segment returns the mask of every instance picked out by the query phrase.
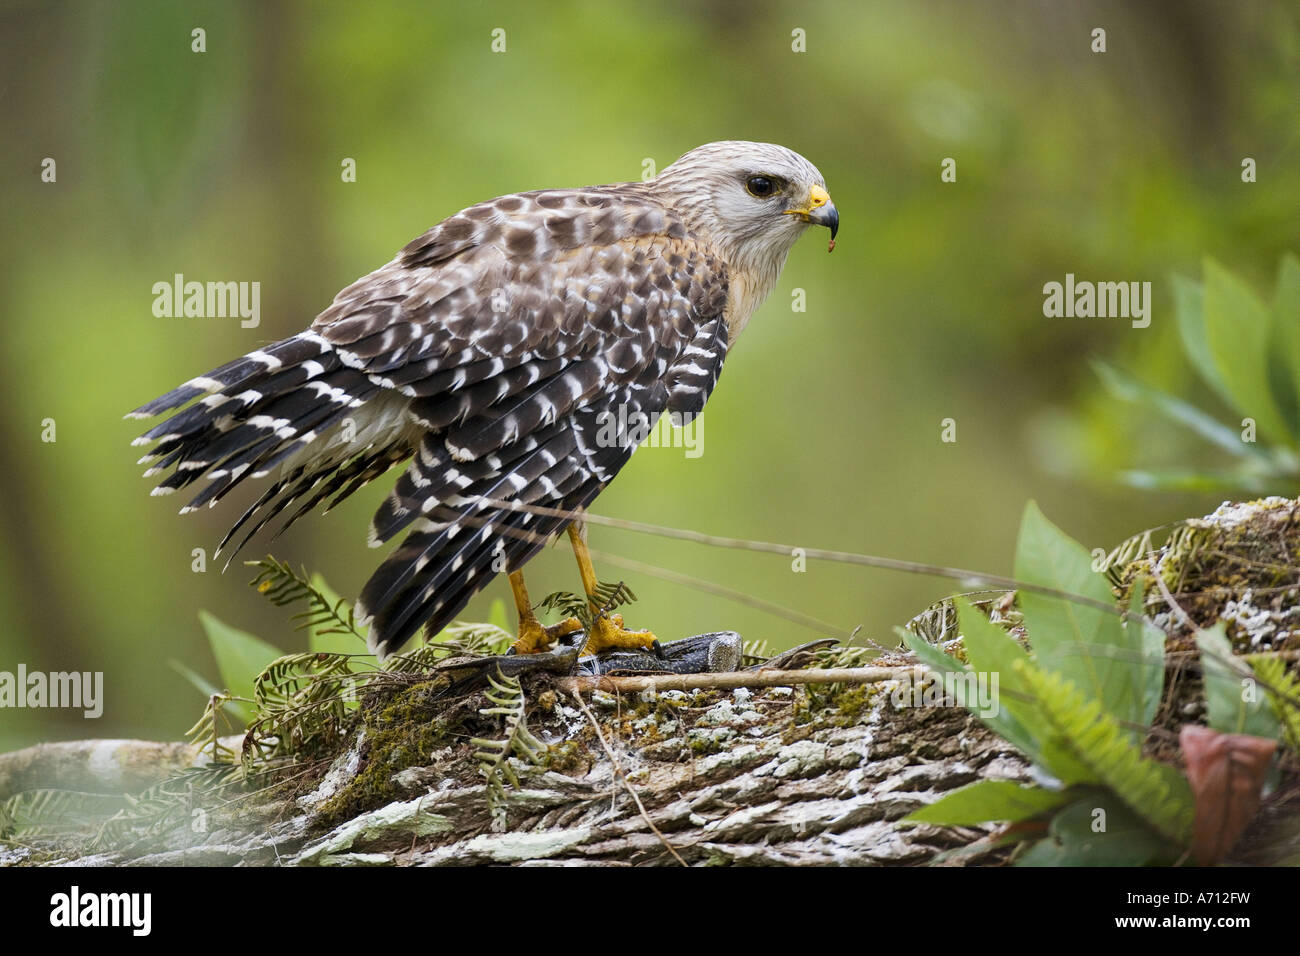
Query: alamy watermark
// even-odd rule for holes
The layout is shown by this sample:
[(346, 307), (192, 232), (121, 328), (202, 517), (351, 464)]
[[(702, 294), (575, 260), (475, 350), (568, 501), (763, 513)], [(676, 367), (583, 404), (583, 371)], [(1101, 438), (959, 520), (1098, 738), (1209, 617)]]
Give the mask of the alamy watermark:
[(704, 428), (702, 415), (690, 413), (666, 412), (653, 421), (646, 412), (621, 405), (615, 410), (602, 411), (596, 417), (597, 424), (596, 443), (600, 448), (627, 447), (683, 448), (686, 458), (699, 458), (703, 453)]
[(1147, 328), (1151, 321), (1151, 281), (1109, 282), (1076, 281), (1074, 273), (1067, 273), (1064, 283), (1052, 281), (1043, 286), (1044, 301), (1043, 314), (1048, 317), (1128, 318), (1133, 328)]
[(103, 711), (103, 672), (54, 672), (28, 671), (25, 664), (19, 663), (15, 672), (0, 671), (0, 709), (7, 708), (66, 708), (83, 709), (84, 717), (93, 719), (100, 717)]
[(918, 679), (900, 682), (891, 692), (891, 702), (896, 708), (919, 707), (968, 707), (984, 718), (996, 718), (1000, 712), (998, 672), (963, 671), (938, 674), (928, 673)]
[(67, 893), (56, 893), (50, 897), (51, 912), (49, 918), (50, 925), (57, 928), (95, 927), (102, 928), (129, 928), (134, 936), (149, 936), (151, 931), (152, 894), (148, 892), (81, 892), (79, 885), (72, 885)]
[(152, 284), (154, 299), (152, 311), (155, 317), (240, 318), (242, 328), (256, 328), (260, 323), (260, 281), (186, 281), (183, 274), (176, 273), (171, 282), (162, 281)]

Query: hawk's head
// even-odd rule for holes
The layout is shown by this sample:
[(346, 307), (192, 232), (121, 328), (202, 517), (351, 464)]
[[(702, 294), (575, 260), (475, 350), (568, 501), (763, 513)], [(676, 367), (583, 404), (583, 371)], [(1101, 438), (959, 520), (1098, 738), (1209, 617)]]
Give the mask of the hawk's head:
[(651, 185), (657, 196), (677, 210), (694, 233), (710, 242), (727, 263), (734, 292), (739, 297), (728, 318), (735, 334), (775, 285), (791, 247), (810, 224), (829, 227), (832, 244), (839, 225), (838, 211), (830, 199), (822, 174), (804, 157), (780, 145), (742, 141), (720, 141), (695, 148), (664, 169)]
[(696, 230), (718, 244), (730, 262), (739, 259), (757, 265), (759, 259), (775, 258), (778, 270), (793, 243), (810, 224), (828, 226), (833, 240), (838, 228), (838, 212), (828, 194), (823, 176), (806, 158), (780, 145), (740, 141), (721, 141), (691, 150), (661, 172), (655, 184)]

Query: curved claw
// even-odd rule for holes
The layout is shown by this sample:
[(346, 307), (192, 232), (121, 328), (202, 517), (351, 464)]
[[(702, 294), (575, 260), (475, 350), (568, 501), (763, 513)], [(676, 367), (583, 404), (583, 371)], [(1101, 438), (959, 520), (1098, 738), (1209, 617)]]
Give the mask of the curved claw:
[(583, 653), (587, 655), (594, 655), (610, 649), (639, 650), (651, 652), (658, 643), (656, 636), (650, 631), (633, 631), (625, 628), (622, 616), (617, 614), (600, 616), (591, 628)]

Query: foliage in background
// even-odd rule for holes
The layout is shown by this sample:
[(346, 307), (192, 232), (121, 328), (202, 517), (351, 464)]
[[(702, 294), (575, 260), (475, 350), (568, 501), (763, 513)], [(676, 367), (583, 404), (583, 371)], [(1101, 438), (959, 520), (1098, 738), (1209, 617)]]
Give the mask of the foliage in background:
[(1094, 362), (1097, 373), (1110, 394), (1190, 431), (1238, 460), (1227, 470), (1179, 469), (1129, 470), (1122, 477), (1133, 486), (1158, 489), (1199, 490), (1232, 487), (1255, 491), (1294, 491), (1300, 472), (1300, 259), (1288, 252), (1281, 260), (1271, 301), (1264, 301), (1247, 283), (1207, 256), (1203, 283), (1175, 276), (1174, 301), (1182, 352), (1203, 381), (1238, 417), (1238, 423), (1226, 424), (1187, 401), (1148, 384), (1104, 361)]
[[(388, 0), (365, 4), (206, 2), (207, 53), (192, 53), (193, 8), (168, 0), (8, 4), (0, 41), (6, 224), (1, 236), (0, 437), (16, 463), (0, 473), (0, 498), (11, 503), (0, 553), (0, 666), (104, 671), (109, 704), (94, 734), (171, 740), (193, 720), (189, 698), (129, 692), (167, 683), (169, 658), (203, 672), (211, 651), (193, 614), (205, 606), (256, 635), (276, 633), (282, 617), (269, 603), (239, 598), (229, 576), (191, 569), (191, 550), (216, 543), (234, 518), (225, 507), (177, 518), (174, 502), (148, 496), (120, 414), (187, 378), (305, 327), (339, 290), (464, 205), (508, 191), (634, 178), (702, 142), (731, 136), (787, 143), (818, 163), (844, 219), (835, 253), (805, 238), (731, 357), (709, 408), (701, 458), (671, 448), (640, 452), (600, 499), (601, 513), (721, 534), (992, 567), (1012, 548), (1019, 511), (1030, 496), (1089, 543), (1214, 507), (1210, 495), (1116, 495), (1110, 477), (1154, 436), (1105, 395), (1080, 355), (1100, 354), (1181, 395), (1182, 359), (1159, 282), (1153, 328), (1136, 333), (1111, 320), (1045, 320), (1040, 289), (1047, 279), (1137, 280), (1192, 269), (1206, 251), (1236, 271), (1274, 261), (1296, 242), (1295, 196), (1300, 195), (1300, 6), (1288, 0), (1246, 4), (1185, 0), (1172, 30), (1166, 4), (1107, 4), (1108, 53), (1089, 51), (1094, 5), (890, 0), (769, 5), (749, 16), (728, 0), (649, 4), (628, 0), (573, 0), (561, 9), (520, 0), (481, 5)], [(592, 546), (806, 610), (877, 640), (935, 598), (937, 582), (833, 568), (792, 575), (788, 563), (598, 529)], [(356, 595), (373, 566), (364, 531), (391, 478), (280, 539), (277, 555), (319, 571), (344, 595)], [(638, 574), (630, 577), (649, 626), (664, 639), (726, 628), (781, 650), (806, 638), (759, 611)], [(152, 286), (179, 273), (189, 281), (259, 281), (262, 321), (154, 316)], [(74, 711), (7, 711), (0, 750), (88, 734)], [(1067, 459), (1062, 416), (1090, 401), (1106, 406), (1087, 431), (1100, 460)], [(572, 585), (572, 561), (552, 552), (529, 565), (536, 595)], [(936, 442), (937, 423), (961, 409), (959, 442)], [(466, 620), (485, 620), (502, 581), (465, 609)], [(1258, 183), (1240, 182), (1240, 159), (1259, 159)], [(41, 158), (58, 159), (58, 183), (41, 182)], [(507, 28), (508, 52), (492, 54), (490, 30)], [(957, 159), (957, 182), (941, 182), (940, 158)], [(340, 181), (342, 158), (357, 160), (357, 182)], [(807, 53), (791, 51), (792, 27), (806, 29)], [(41, 442), (43, 419), (57, 420), (58, 442)], [(575, 136), (575, 117), (601, 117)]]
[[(906, 644), (936, 674), (998, 675), (1000, 683), (999, 713), (986, 715), (961, 682), (953, 683), (955, 697), (1034, 762), (1042, 782), (1029, 788), (1005, 781), (981, 781), (948, 795), (907, 817), (907, 822), (958, 825), (999, 821), (1021, 825), (1007, 829), (1005, 840), (1027, 844), (1017, 861), (1027, 865), (1126, 865), (1177, 862), (1191, 847), (1195, 806), (1190, 786), (1180, 770), (1143, 755), (1143, 745), (1162, 698), (1165, 674), (1164, 634), (1140, 614), (1144, 586), (1135, 584), (1127, 614), (1022, 589), (1018, 594), (1032, 651), (962, 598), (955, 601), (968, 667), (911, 631), (902, 631)], [(1213, 730), (1278, 739), (1284, 734), (1294, 747), (1293, 727), (1300, 717), (1294, 683), (1276, 657), (1234, 658), (1220, 627), (1199, 634), (1209, 725)], [(1114, 596), (1086, 550), (1059, 530), (1031, 503), (1024, 513), (1016, 559), (1016, 576), (1024, 582), (1112, 604)], [(1264, 688), (1255, 700), (1242, 693), (1243, 679)]]
[[(319, 574), (309, 577), (305, 571), (295, 572), (289, 564), (268, 556), (260, 561), (247, 563), (259, 572), (250, 584), (278, 608), (303, 603), (305, 608), (293, 615), (297, 630), (307, 630), (309, 654), (331, 654), (356, 655), (378, 664), (365, 650), (365, 637), (356, 627), (351, 606), (331, 590)], [(268, 642), (223, 622), (210, 612), (200, 611), (200, 618), (224, 685), (224, 692), (191, 670), (174, 661), (172, 666), (207, 697), (222, 696), (222, 705), (231, 716), (245, 724), (253, 719), (257, 694), (256, 681), (270, 664), (283, 656), (284, 652)]]

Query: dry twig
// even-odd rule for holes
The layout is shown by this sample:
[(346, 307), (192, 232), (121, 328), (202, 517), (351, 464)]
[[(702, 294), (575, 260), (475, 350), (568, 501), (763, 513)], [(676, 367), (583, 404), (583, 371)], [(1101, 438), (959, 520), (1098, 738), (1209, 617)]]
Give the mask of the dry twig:
[(908, 678), (921, 679), (929, 672), (922, 664), (894, 667), (833, 668), (804, 670), (770, 670), (684, 674), (661, 674), (634, 676), (580, 676), (558, 678), (557, 687), (572, 693), (595, 691), (620, 692), (721, 689), (788, 686), (810, 684), (853, 683), (875, 683)]

